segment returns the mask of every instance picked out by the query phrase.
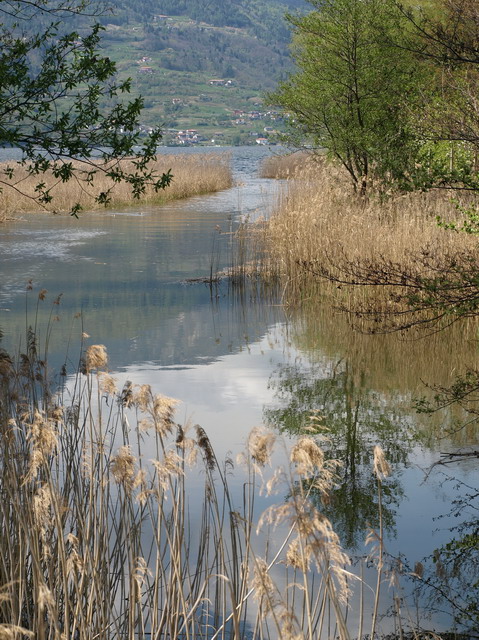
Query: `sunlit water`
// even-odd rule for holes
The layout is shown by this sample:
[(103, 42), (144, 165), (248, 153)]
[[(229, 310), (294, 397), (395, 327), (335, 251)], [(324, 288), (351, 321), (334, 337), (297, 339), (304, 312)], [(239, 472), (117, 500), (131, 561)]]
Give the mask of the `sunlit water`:
[[(418, 418), (411, 406), (413, 397), (423, 393), (422, 381), (445, 384), (462, 363), (475, 364), (475, 343), (464, 344), (461, 335), (429, 342), (401, 342), (396, 338), (368, 338), (352, 333), (343, 320), (327, 310), (297, 313), (289, 318), (275, 298), (261, 298), (253, 285), (240, 296), (231, 292), (226, 281), (213, 288), (201, 282), (190, 282), (231, 264), (232, 234), (240, 221), (269, 215), (280, 185), (257, 177), (258, 164), (269, 151), (263, 148), (231, 149), (236, 185), (227, 191), (155, 207), (143, 207), (83, 214), (78, 221), (67, 216), (27, 215), (0, 227), (0, 323), (6, 348), (15, 352), (23, 346), (27, 325), (36, 325), (40, 347), (45, 344), (49, 322), (54, 324), (47, 355), (53, 371), (65, 362), (71, 370), (77, 366), (82, 331), (89, 335), (84, 344), (106, 344), (112, 373), (121, 383), (128, 379), (180, 400), (178, 420), (199, 423), (207, 430), (219, 457), (240, 451), (252, 427), (266, 423), (290, 439), (306, 425), (311, 414), (319, 413), (330, 430), (331, 452), (345, 462), (343, 481), (337, 489), (329, 514), (354, 557), (366, 554), (363, 543), (368, 526), (377, 524), (376, 482), (370, 468), (374, 444), (381, 444), (393, 463), (393, 476), (385, 497), (386, 547), (392, 555), (402, 554), (413, 565), (451, 537), (447, 528), (458, 520), (436, 518), (449, 512), (452, 499), (467, 493), (465, 486), (446, 479), (453, 478), (473, 487), (477, 475), (473, 463), (438, 466), (426, 475), (442, 451), (476, 443), (473, 428), (455, 442), (449, 438), (437, 439), (443, 432), (437, 421)], [(391, 600), (386, 586), (383, 592), (384, 612)], [(46, 300), (37, 304), (38, 291), (48, 289)], [(390, 628), (387, 618), (381, 622), (385, 632)], [(438, 625), (449, 625), (446, 615)], [(52, 304), (61, 293), (60, 305)], [(30, 280), (33, 291), (25, 291)]]

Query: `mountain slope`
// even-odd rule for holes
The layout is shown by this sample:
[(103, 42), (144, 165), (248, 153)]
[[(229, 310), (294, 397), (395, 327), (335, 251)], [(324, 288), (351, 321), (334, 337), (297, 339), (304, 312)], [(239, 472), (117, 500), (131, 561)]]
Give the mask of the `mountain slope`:
[(278, 120), (275, 114), (263, 117), (242, 117), (241, 112), (264, 111), (259, 107), (263, 93), (270, 90), (292, 69), (288, 49), (290, 33), (283, 16), (287, 11), (305, 8), (303, 0), (159, 0), (151, 2), (132, 0), (127, 4), (118, 3), (113, 15), (101, 17), (105, 27), (104, 49), (117, 63), (120, 76), (133, 78), (132, 92), (145, 97), (145, 125), (160, 125), (167, 129), (198, 129), (199, 137), (223, 139), (227, 142), (254, 141), (255, 135), (271, 135), (263, 129), (277, 128)]

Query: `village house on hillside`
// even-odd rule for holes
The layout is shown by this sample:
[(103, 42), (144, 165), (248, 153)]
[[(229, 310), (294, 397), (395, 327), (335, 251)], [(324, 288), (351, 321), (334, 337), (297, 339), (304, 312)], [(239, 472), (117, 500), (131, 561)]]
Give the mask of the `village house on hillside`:
[(211, 79), (209, 82), (210, 85), (215, 86), (220, 86), (229, 87), (233, 86), (233, 82), (232, 80), (218, 79)]
[(186, 130), (182, 130), (178, 131), (175, 140), (180, 144), (196, 144), (204, 139), (198, 135), (198, 131), (194, 129), (188, 129)]

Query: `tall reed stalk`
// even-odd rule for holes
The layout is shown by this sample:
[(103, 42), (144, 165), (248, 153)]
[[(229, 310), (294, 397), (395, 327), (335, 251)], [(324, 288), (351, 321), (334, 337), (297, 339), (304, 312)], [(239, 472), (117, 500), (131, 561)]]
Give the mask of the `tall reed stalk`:
[[(351, 589), (350, 562), (321, 506), (334, 484), (338, 462), (328, 459), (319, 443), (323, 437), (315, 426), (274, 459), (275, 434), (259, 428), (252, 431), (238, 460), (219, 463), (207, 434), (201, 427), (188, 428), (175, 423), (175, 400), (153, 392), (149, 385), (138, 386), (128, 382), (118, 391), (115, 380), (107, 371), (107, 352), (102, 345), (89, 346), (77, 373), (53, 387), (45, 358), (40, 356), (34, 333), (30, 333), (27, 351), (15, 363), (4, 350), (0, 352), (0, 638), (52, 640), (139, 639), (229, 640), (278, 638), (287, 640), (352, 639), (346, 612)], [(279, 494), (280, 499), (259, 516), (256, 504), (260, 487), (269, 495)]]
[(275, 155), (265, 158), (261, 166), (260, 173), (260, 177), (264, 178), (285, 179), (291, 179), (300, 176), (305, 170), (309, 170), (311, 166), (311, 155), (306, 152), (295, 152), (295, 153)]
[[(454, 233), (438, 226), (437, 216), (445, 222), (457, 220), (461, 215), (449, 192), (440, 192), (398, 194), (372, 193), (367, 198), (356, 195), (342, 171), (319, 158), (306, 162), (303, 156), (301, 169), (291, 169), (293, 179), (284, 184), (270, 220), (262, 231), (265, 247), (263, 269), (266, 274), (275, 273), (282, 279), (285, 301), (292, 304), (322, 295), (333, 296), (342, 306), (353, 307), (355, 301), (368, 298), (372, 295), (380, 295), (381, 287), (363, 287), (327, 286), (326, 279), (318, 277), (318, 273), (342, 274), (348, 265), (361, 264), (365, 270), (368, 264), (379, 265), (391, 262), (408, 272), (414, 273), (420, 266), (419, 256), (425, 251), (434, 256), (434, 264), (441, 264), (441, 258), (462, 253), (479, 260), (476, 237), (463, 233)], [(271, 158), (268, 162), (268, 175), (273, 176), (275, 162), (279, 177), (284, 177), (286, 160)], [(478, 204), (471, 196), (461, 196), (463, 205)], [(252, 229), (253, 243), (258, 235)]]

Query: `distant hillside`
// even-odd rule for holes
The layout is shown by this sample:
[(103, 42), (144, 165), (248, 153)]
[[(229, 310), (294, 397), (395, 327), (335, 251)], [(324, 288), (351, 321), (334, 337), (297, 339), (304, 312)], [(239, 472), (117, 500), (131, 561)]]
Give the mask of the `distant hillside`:
[(257, 35), (260, 33), (269, 34), (279, 31), (286, 35), (282, 21), (282, 17), (287, 10), (303, 9), (308, 6), (305, 0), (151, 0), (133, 0), (129, 3), (125, 0), (113, 0), (115, 23), (122, 24), (127, 19), (140, 19), (148, 20), (155, 15), (184, 16), (199, 22), (205, 22), (214, 26), (227, 26), (245, 29)]
[[(132, 78), (131, 96), (143, 95), (145, 105), (142, 118), (144, 127), (161, 126), (166, 133), (165, 141), (172, 144), (207, 142), (213, 140), (227, 144), (256, 143), (256, 139), (273, 140), (282, 126), (281, 116), (263, 104), (263, 96), (293, 69), (289, 51), (290, 32), (284, 17), (287, 11), (304, 10), (310, 6), (302, 0), (106, 0), (113, 8), (96, 18), (104, 27), (102, 38), (103, 53), (117, 62), (119, 79)], [(41, 32), (49, 23), (50, 17), (46, 14), (34, 21), (17, 24), (4, 15), (4, 24), (24, 32)], [(81, 34), (95, 18), (76, 17), (62, 21), (60, 31), (78, 30)], [(186, 136), (178, 133), (185, 130), (194, 130)]]
[[(302, 0), (156, 0), (117, 0), (114, 13), (100, 18), (106, 29), (103, 40), (105, 50), (117, 63), (120, 77), (133, 77), (133, 94), (141, 94), (145, 99), (144, 121), (146, 125), (160, 125), (165, 129), (198, 129), (197, 139), (231, 142), (254, 142), (257, 137), (272, 137), (282, 123), (276, 114), (266, 114), (267, 109), (261, 107), (262, 96), (292, 69), (288, 48), (290, 32), (284, 18), (285, 13), (309, 6)], [(174, 130), (165, 138), (170, 142), (178, 140)]]

